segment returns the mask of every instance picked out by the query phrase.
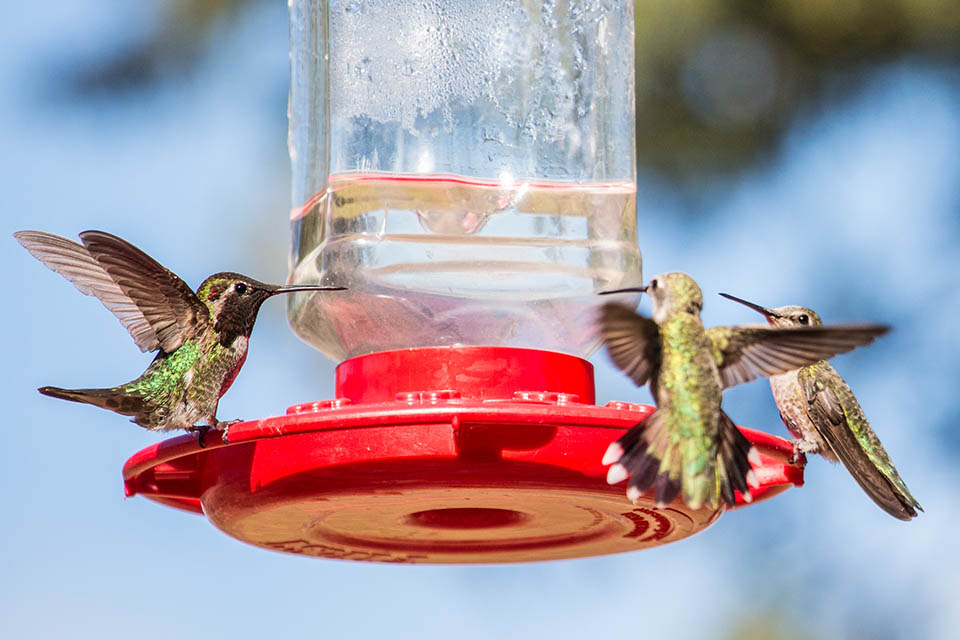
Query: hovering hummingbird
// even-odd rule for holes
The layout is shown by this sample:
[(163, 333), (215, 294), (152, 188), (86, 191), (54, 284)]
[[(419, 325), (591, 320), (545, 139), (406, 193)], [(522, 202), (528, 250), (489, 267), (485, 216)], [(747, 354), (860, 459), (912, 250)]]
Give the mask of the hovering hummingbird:
[(721, 408), (722, 389), (763, 376), (777, 375), (868, 343), (886, 331), (885, 327), (868, 325), (849, 327), (779, 329), (734, 326), (705, 329), (701, 321), (702, 293), (695, 280), (683, 273), (669, 273), (656, 276), (645, 286), (602, 293), (644, 292), (652, 297), (653, 319), (646, 318), (624, 304), (608, 303), (601, 308), (601, 334), (613, 362), (640, 386), (649, 383), (658, 409), (608, 447), (601, 463), (611, 464), (606, 481), (612, 485), (631, 476), (626, 496), (635, 502), (643, 492), (653, 488), (656, 505), (661, 508), (681, 493), (689, 508), (718, 507), (721, 496), (729, 505), (735, 502), (734, 490), (739, 490), (746, 501), (751, 499), (749, 485), (757, 486), (749, 461), (753, 448)]
[(206, 429), (227, 427), (231, 422), (219, 421), (216, 416), (219, 399), (232, 384), (247, 356), (249, 338), (262, 302), (273, 295), (298, 291), (341, 290), (345, 287), (268, 285), (237, 273), (223, 272), (207, 277), (195, 294), (184, 281), (136, 247), (118, 237), (101, 231), (85, 231), (79, 235), (83, 244), (41, 231), (19, 231), (13, 235), (29, 252), (49, 268), (65, 277), (82, 293), (96, 297), (122, 322), (142, 352), (159, 351), (143, 375), (117, 387), (98, 389), (65, 389), (49, 386), (38, 389), (43, 395), (90, 404), (132, 417), (134, 423), (151, 430), (165, 431), (179, 429), (198, 431), (201, 446)]
[[(917, 516), (922, 509), (901, 478), (867, 419), (849, 386), (828, 362), (822, 360), (812, 364), (770, 377), (770, 384), (781, 418), (788, 430), (796, 438), (794, 442), (795, 460), (799, 451), (819, 455), (833, 462), (841, 461), (856, 481), (873, 501), (893, 517), (907, 521)], [(821, 319), (813, 310), (798, 306), (785, 306), (769, 309), (725, 293), (720, 295), (760, 312), (773, 327), (821, 327)]]

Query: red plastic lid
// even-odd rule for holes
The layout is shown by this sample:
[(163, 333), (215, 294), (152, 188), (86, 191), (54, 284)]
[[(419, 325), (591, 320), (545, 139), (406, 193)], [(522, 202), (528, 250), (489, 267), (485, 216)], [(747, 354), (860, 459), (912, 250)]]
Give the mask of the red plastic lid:
[[(721, 511), (689, 509), (678, 500), (660, 511), (643, 498), (637, 506), (626, 499), (624, 485), (607, 486), (601, 459), (608, 444), (651, 412), (651, 407), (618, 402), (595, 406), (591, 363), (566, 354), (501, 347), (437, 347), (367, 354), (342, 363), (337, 369), (337, 399), (296, 405), (285, 415), (231, 425), (225, 443), (210, 433), (202, 450), (192, 434), (167, 440), (135, 454), (123, 468), (127, 495), (140, 494), (167, 505), (204, 513), (218, 528), (245, 542), (280, 551), (323, 557), (390, 562), (445, 563), (509, 562), (567, 558), (641, 549), (688, 537), (712, 524)], [(760, 451), (760, 466), (754, 468), (760, 486), (754, 493), (754, 503), (803, 483), (802, 467), (786, 464), (793, 452), (791, 442), (757, 431), (741, 429)]]

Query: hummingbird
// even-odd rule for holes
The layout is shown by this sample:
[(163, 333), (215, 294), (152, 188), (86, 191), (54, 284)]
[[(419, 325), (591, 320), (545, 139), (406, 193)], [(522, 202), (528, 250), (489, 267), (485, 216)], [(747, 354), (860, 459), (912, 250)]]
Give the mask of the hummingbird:
[(179, 429), (197, 433), (202, 447), (204, 434), (209, 428), (222, 429), (237, 421), (219, 421), (216, 416), (219, 399), (233, 383), (246, 358), (250, 334), (262, 303), (271, 296), (290, 292), (344, 290), (336, 286), (281, 286), (266, 284), (237, 273), (221, 272), (207, 277), (195, 293), (184, 281), (126, 240), (102, 231), (90, 230), (79, 234), (82, 243), (41, 231), (24, 230), (13, 234), (23, 247), (46, 266), (69, 280), (80, 292), (98, 298), (121, 322), (142, 352), (157, 351), (156, 357), (142, 375), (128, 383), (109, 388), (67, 389), (45, 385), (37, 390), (44, 395), (92, 405), (132, 417), (131, 421), (149, 430), (164, 431)]
[[(783, 423), (794, 438), (794, 458), (799, 457), (798, 452), (817, 454), (833, 462), (840, 461), (870, 498), (881, 508), (893, 517), (907, 521), (917, 516), (922, 509), (903, 481), (866, 417), (854, 394), (845, 381), (828, 362), (823, 360), (770, 377), (771, 389)], [(719, 295), (759, 311), (774, 328), (805, 327), (822, 327), (821, 318), (811, 309), (794, 305), (766, 308), (725, 293)]]
[(748, 501), (752, 498), (749, 487), (758, 485), (749, 461), (755, 455), (751, 445), (721, 408), (722, 389), (763, 376), (780, 374), (871, 342), (888, 329), (878, 326), (780, 328), (727, 326), (705, 329), (700, 316), (703, 305), (702, 291), (692, 277), (683, 273), (665, 273), (652, 278), (646, 286), (601, 293), (645, 292), (652, 298), (653, 319), (637, 314), (633, 308), (619, 303), (606, 303), (600, 310), (600, 332), (613, 362), (639, 386), (649, 383), (657, 409), (610, 445), (601, 462), (610, 466), (606, 480), (611, 485), (630, 477), (626, 496), (635, 503), (642, 493), (653, 488), (655, 504), (661, 508), (681, 494), (689, 508), (718, 507), (721, 499), (734, 505), (736, 489)]

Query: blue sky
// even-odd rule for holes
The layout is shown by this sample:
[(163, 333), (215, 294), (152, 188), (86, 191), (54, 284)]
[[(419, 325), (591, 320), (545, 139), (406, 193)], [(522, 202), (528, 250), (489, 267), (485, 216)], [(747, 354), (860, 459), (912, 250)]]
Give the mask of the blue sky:
[[(815, 307), (828, 322), (880, 321), (896, 328), (877, 344), (836, 360), (926, 514), (908, 524), (892, 520), (869, 501), (841, 467), (812, 459), (802, 489), (726, 516), (700, 536), (656, 550), (595, 559), (494, 567), (405, 567), (306, 559), (263, 551), (231, 540), (199, 517), (123, 496), (120, 469), (127, 457), (158, 439), (115, 415), (39, 396), (38, 385), (106, 386), (132, 378), (149, 363), (106, 310), (31, 258), (9, 235), (19, 228), (37, 228), (69, 236), (89, 227), (109, 230), (138, 244), (194, 286), (214, 270), (237, 270), (265, 280), (283, 281), (287, 263), (289, 174), (285, 141), (286, 15), (282, 4), (249, 11), (210, 48), (196, 72), (148, 91), (79, 102), (57, 99), (58, 69), (109, 50), (148, 28), (153, 15), (110, 0), (91, 0), (66, 7), (19, 2), (0, 21), (0, 173), (3, 207), (0, 259), (10, 302), (0, 321), (6, 340), (0, 383), (7, 413), (0, 507), (0, 635), (15, 638), (215, 637), (430, 637), (455, 633), (461, 638), (553, 636), (723, 638), (756, 615), (771, 614), (800, 638), (949, 638), (960, 625), (956, 448), (959, 295), (960, 255), (960, 75), (904, 59), (860, 75), (846, 97), (800, 115), (776, 154), (732, 184), (717, 185), (709, 199), (692, 205), (654, 175), (640, 172), (637, 224), (647, 275), (680, 269), (695, 275), (706, 292), (705, 324), (757, 321), (751, 312), (714, 295), (722, 290), (772, 306), (794, 303)], [(281, 302), (264, 307), (244, 372), (221, 403), (221, 417), (270, 415), (300, 401), (331, 397), (333, 364), (297, 340), (289, 330)], [(785, 435), (764, 382), (728, 391), (724, 407), (739, 423)], [(598, 401), (650, 399), (610, 366), (604, 353), (596, 354)]]

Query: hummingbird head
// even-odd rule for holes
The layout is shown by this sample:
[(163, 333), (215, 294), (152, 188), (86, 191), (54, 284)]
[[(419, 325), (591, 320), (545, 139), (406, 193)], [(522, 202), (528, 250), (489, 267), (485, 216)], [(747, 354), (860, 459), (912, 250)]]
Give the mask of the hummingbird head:
[(778, 328), (801, 327), (819, 327), (823, 325), (819, 316), (811, 309), (795, 305), (790, 305), (773, 308), (766, 308), (756, 304), (725, 293), (719, 295), (744, 305), (764, 315), (770, 325)]
[(684, 273), (674, 272), (654, 276), (645, 287), (645, 291), (651, 298), (653, 306), (653, 315), (655, 322), (660, 323), (673, 313), (690, 313), (698, 318), (703, 306), (702, 291), (692, 277)]
[(324, 286), (283, 286), (267, 284), (237, 273), (223, 272), (208, 276), (197, 290), (198, 297), (208, 308), (216, 330), (225, 336), (250, 335), (261, 305), (267, 299), (277, 294), (301, 291), (341, 290), (346, 287)]

